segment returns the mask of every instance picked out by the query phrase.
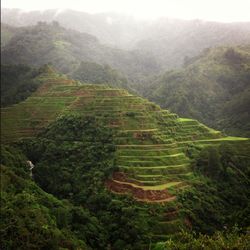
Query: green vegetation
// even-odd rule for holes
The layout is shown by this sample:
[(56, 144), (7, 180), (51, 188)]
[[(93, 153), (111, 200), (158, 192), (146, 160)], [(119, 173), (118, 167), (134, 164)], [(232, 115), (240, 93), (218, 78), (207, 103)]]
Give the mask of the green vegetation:
[(34, 67), (40, 67), (45, 64), (49, 63), (53, 64), (56, 69), (64, 73), (70, 74), (78, 69), (82, 61), (87, 62), (94, 62), (103, 65), (107, 64), (125, 74), (131, 78), (137, 77), (141, 77), (145, 75), (149, 75), (159, 71), (159, 67), (155, 59), (147, 53), (143, 53), (137, 50), (133, 51), (127, 51), (119, 49), (115, 49), (102, 44), (93, 36), (86, 33), (82, 33), (69, 29), (64, 28), (55, 21), (49, 24), (45, 22), (39, 22), (34, 26), (29, 26), (15, 29), (21, 32), (16, 32), (11, 38), (9, 42), (4, 46), (1, 52), (2, 64), (15, 64), (19, 63), (30, 65)]
[[(6, 9), (2, 8), (2, 22), (15, 26), (27, 26), (36, 25), (37, 22), (42, 21), (50, 22), (57, 21), (64, 27), (72, 29), (95, 36), (103, 44), (107, 44), (116, 48), (122, 48), (128, 50), (135, 48), (139, 51), (133, 51), (133, 53), (140, 53), (146, 55), (154, 55), (157, 62), (161, 66), (163, 70), (172, 69), (180, 66), (191, 57), (197, 56), (203, 49), (218, 46), (228, 45), (245, 44), (250, 42), (250, 35), (249, 22), (229, 23), (224, 23), (201, 20), (183, 20), (166, 17), (162, 17), (158, 19), (149, 21), (143, 20), (139, 20), (128, 15), (107, 12), (103, 13), (89, 14), (84, 12), (72, 10), (66, 10), (58, 12), (57, 9), (44, 10), (43, 12), (37, 11), (33, 11), (25, 12), (19, 9)], [(150, 57), (145, 59), (144, 65), (151, 62)], [(151, 64), (149, 69), (155, 65)], [(125, 52), (123, 56), (127, 56)]]
[(249, 179), (250, 169), (250, 145), (249, 141), (231, 143), (225, 142), (217, 146), (211, 146), (203, 148), (196, 148), (199, 152), (198, 157), (194, 157), (193, 168), (197, 178), (192, 184), (192, 188), (190, 188), (178, 196), (181, 206), (181, 213), (185, 214), (185, 217), (192, 229), (192, 233), (183, 231), (172, 238), (164, 242), (160, 242), (155, 245), (155, 250), (176, 249), (249, 249), (249, 232), (248, 234), (250, 220), (249, 213), (249, 191), (250, 183)]
[[(196, 29), (193, 25), (193, 21), (187, 24), (178, 21), (171, 23), (166, 22), (167, 26), (181, 25), (192, 33), (185, 33), (187, 40), (184, 44), (182, 36), (176, 38), (176, 34), (169, 33), (166, 38), (152, 39), (139, 41), (137, 46), (138, 50), (128, 51), (112, 48), (101, 44), (94, 36), (64, 28), (54, 21), (50, 24), (40, 22), (34, 26), (15, 28), (3, 25), (3, 34), (15, 29), (6, 39), (5, 45), (2, 49), (2, 63), (8, 64), (24, 63), (33, 67), (40, 67), (49, 62), (53, 64), (56, 69), (75, 79), (90, 83), (104, 83), (116, 87), (124, 88), (130, 91), (135, 89), (142, 95), (149, 98), (163, 107), (182, 116), (197, 119), (207, 125), (232, 135), (241, 136), (249, 136), (249, 117), (248, 113), (249, 99), (249, 45), (230, 47), (220, 47), (212, 49), (207, 49), (199, 55), (202, 49), (223, 43), (224, 39), (229, 40), (232, 45), (239, 41), (243, 44), (250, 44), (247, 37), (248, 31), (243, 24), (239, 27), (237, 25), (230, 27), (217, 26), (215, 23), (203, 24)], [(181, 64), (184, 59), (184, 69), (175, 69), (157, 77), (155, 75), (161, 73), (165, 70)], [(216, 39), (211, 39), (211, 29), (206, 25), (212, 25), (217, 32)], [(198, 37), (197, 46), (188, 46), (187, 43), (194, 43), (192, 29)], [(199, 40), (201, 35), (203, 28), (206, 35), (206, 39)], [(233, 31), (240, 35), (227, 37)], [(224, 30), (228, 31), (227, 35), (222, 36)], [(70, 21), (68, 19), (64, 21), (60, 20), (64, 24)], [(153, 34), (158, 37), (158, 29)], [(83, 27), (76, 26), (84, 30), (87, 25)], [(49, 21), (51, 16), (47, 12)], [(35, 15), (31, 20), (36, 20)], [(68, 27), (74, 24), (64, 25)], [(171, 43), (173, 48), (169, 49)], [(36, 14), (38, 19), (40, 14)], [(154, 53), (155, 57), (150, 55)]]
[(215, 230), (221, 230), (224, 228), (232, 228), (233, 225), (238, 224), (242, 229), (246, 230), (249, 225), (250, 220), (249, 213), (249, 188), (250, 184), (249, 180), (250, 166), (250, 158), (249, 154), (250, 150), (250, 145), (249, 141), (235, 141), (235, 143), (225, 142), (215, 147), (212, 146), (203, 148), (195, 159), (193, 166), (195, 172), (200, 177), (195, 181), (193, 183), (193, 188), (179, 196), (179, 198), (187, 215), (190, 220), (193, 227), (196, 231), (204, 233), (211, 233)]
[(1, 51), (2, 49), (11, 39), (15, 34), (16, 33), (18, 29), (12, 26), (5, 24), (1, 22)]
[[(239, 239), (245, 240), (241, 243), (246, 245), (244, 233), (249, 225), (248, 211), (249, 183), (249, 142), (248, 138), (226, 137), (220, 132), (207, 127), (196, 120), (180, 118), (167, 110), (163, 110), (157, 105), (137, 96), (131, 94), (125, 90), (100, 84), (85, 84), (57, 73), (47, 65), (33, 81), (39, 83), (38, 89), (24, 101), (10, 107), (6, 107), (1, 110), (2, 143), (14, 145), (5, 147), (3, 151), (3, 164), (7, 172), (12, 171), (17, 177), (25, 180), (24, 188), (33, 197), (31, 201), (23, 194), (19, 197), (23, 203), (16, 212), (15, 194), (20, 191), (6, 174), (3, 183), (7, 183), (4, 216), (4, 228), (14, 218), (18, 225), (29, 224), (24, 231), (13, 226), (3, 238), (6, 248), (18, 243), (12, 239), (27, 237), (20, 249), (25, 249), (24, 245), (38, 241), (40, 248), (95, 249), (115, 249), (142, 250), (168, 244), (178, 244), (178, 234), (181, 230), (201, 232), (211, 234), (225, 226), (231, 231), (236, 223), (242, 230)], [(40, 208), (34, 223), (40, 228), (32, 231), (35, 226), (29, 221), (28, 213)], [(30, 171), (22, 161), (31, 160), (35, 166), (32, 170), (34, 182), (30, 178)], [(43, 224), (48, 225), (50, 238), (43, 231)], [(39, 195), (47, 197), (47, 204)], [(8, 214), (8, 208), (12, 208), (13, 214)], [(198, 242), (204, 242), (206, 238), (197, 239)], [(55, 206), (60, 208), (58, 212), (53, 211)], [(197, 241), (190, 236), (190, 241)]]
[(122, 88), (129, 89), (128, 82), (129, 81), (116, 70), (112, 69), (109, 65), (105, 65), (103, 66), (96, 63), (90, 62), (81, 62), (81, 63), (77, 69), (72, 73), (72, 77), (75, 79), (82, 81), (80, 82), (99, 84), (105, 84), (103, 83), (110, 85), (114, 87), (118, 87)]
[[(115, 146), (113, 143), (112, 135), (109, 129), (105, 128), (98, 124), (94, 117), (88, 117), (84, 118), (78, 115), (70, 115), (60, 118), (52, 124), (36, 138), (21, 142), (23, 150), (27, 156), (36, 166), (34, 170), (34, 177), (36, 182), (46, 191), (60, 198), (77, 199), (79, 203), (87, 203), (88, 199), (91, 199), (91, 195), (89, 192), (96, 194), (98, 189), (102, 188), (103, 183), (113, 171), (114, 163), (114, 156)], [(92, 178), (89, 176), (96, 176), (96, 180)], [(78, 198), (74, 197), (76, 194)]]
[[(15, 220), (19, 227), (15, 231), (16, 223), (4, 235), (4, 247), (12, 249), (19, 243), (14, 241), (14, 237), (21, 238), (26, 237), (19, 249), (25, 249), (34, 247), (56, 249), (60, 246), (69, 249), (104, 249), (111, 245), (113, 249), (143, 249), (145, 244), (149, 243), (150, 231), (149, 223), (153, 223), (153, 218), (149, 217), (149, 213), (141, 211), (134, 203), (131, 198), (121, 197), (114, 197), (104, 186), (104, 182), (114, 167), (114, 146), (111, 131), (103, 126), (92, 117), (84, 117), (77, 115), (67, 115), (54, 122), (42, 133), (37, 138), (20, 141), (18, 145), (35, 165), (32, 171), (36, 182), (42, 189), (54, 195), (57, 199), (38, 188), (35, 183), (30, 180), (26, 180), (21, 188), (17, 186), (20, 182), (3, 175), (5, 187), (10, 192), (5, 195), (7, 200), (2, 215), (4, 219), (3, 228), (7, 227), (11, 220)], [(25, 159), (17, 149), (5, 148), (3, 164), (17, 167), (21, 160)], [(8, 214), (8, 209), (13, 209), (12, 215)], [(22, 166), (27, 171), (27, 166), (24, 162)], [(17, 154), (10, 157), (11, 152)], [(8, 166), (4, 171), (10, 171)], [(84, 241), (89, 247), (84, 247)], [(19, 180), (21, 177), (12, 177)], [(23, 223), (28, 227), (22, 227)], [(14, 212), (18, 206), (18, 211)], [(16, 206), (18, 201), (20, 205)], [(11, 158), (15, 159), (14, 163)]]
[(249, 247), (249, 240), (250, 240), (248, 235), (242, 234), (236, 228), (231, 232), (216, 232), (213, 236), (203, 235), (198, 235), (190, 233), (184, 232), (180, 233), (174, 240), (171, 239), (165, 242), (161, 242), (157, 243), (153, 250), (198, 250), (203, 249), (207, 250), (214, 249), (218, 250), (223, 249), (231, 250), (238, 249), (247, 250)]
[(232, 135), (249, 136), (250, 120), (248, 109), (250, 105), (249, 101), (250, 85), (250, 46), (246, 46), (230, 47), (222, 47), (205, 50), (201, 55), (186, 62), (186, 66), (182, 69), (168, 72), (161, 76), (152, 83), (151, 88), (146, 95), (164, 108), (168, 108), (172, 111), (177, 113), (182, 116), (197, 119), (212, 127), (222, 130)]
[[(230, 249), (249, 249), (249, 237), (242, 232), (233, 228), (235, 222), (247, 230), (246, 226), (249, 225), (249, 212), (246, 208), (240, 217), (238, 212), (241, 211), (247, 201), (245, 197), (249, 191), (246, 185), (242, 187), (242, 171), (249, 176), (249, 170), (244, 169), (250, 162), (242, 159), (249, 154), (249, 143), (243, 145), (237, 144), (233, 147), (229, 144), (226, 148), (222, 145), (215, 151), (220, 154), (219, 162), (214, 163), (221, 165), (220, 171), (216, 174), (208, 168), (209, 163), (203, 155), (208, 151), (208, 158), (214, 158), (214, 148), (204, 149), (194, 165), (195, 170), (210, 176), (210, 180), (205, 181), (200, 177), (203, 183), (195, 184), (193, 190), (188, 190), (179, 197), (182, 206), (180, 214), (187, 213), (189, 222), (193, 230), (200, 232), (209, 229), (211, 233), (226, 226), (227, 230), (224, 234), (219, 232), (212, 236), (195, 234), (188, 231), (183, 231), (168, 239), (168, 236), (174, 225), (170, 221), (177, 216), (174, 203), (162, 205), (146, 205), (137, 203), (128, 198), (113, 195), (102, 187), (102, 165), (96, 164), (92, 166), (84, 160), (79, 166), (79, 154), (86, 155), (90, 158), (95, 158), (96, 153), (104, 153), (98, 145), (105, 134), (112, 134), (103, 127), (93, 125), (96, 121), (91, 118), (86, 120), (79, 116), (67, 116), (61, 118), (53, 124), (36, 139), (22, 141), (20, 145), (36, 163), (33, 172), (35, 179), (41, 177), (45, 180), (50, 180), (52, 175), (56, 181), (45, 187), (61, 196), (69, 199), (59, 200), (40, 189), (34, 182), (29, 179), (26, 158), (17, 148), (4, 147), (1, 157), (3, 166), (2, 167), (1, 197), (2, 201), (1, 218), (2, 246), (7, 249), (47, 248), (52, 249), (64, 248), (69, 249), (105, 249), (108, 245), (115, 249), (144, 249), (155, 240), (159, 239), (160, 235), (150, 240), (152, 236), (149, 232), (156, 232), (169, 224), (170, 228), (166, 231), (164, 236), (166, 241), (152, 245), (152, 249), (199, 249), (202, 245), (210, 249), (222, 249), (226, 246)], [(69, 196), (67, 191), (62, 193), (60, 187), (68, 183), (67, 178), (62, 178), (62, 174), (66, 174), (75, 164), (87, 178), (83, 181), (85, 177), (79, 174), (72, 178), (70, 182), (77, 189)], [(79, 153), (78, 145), (74, 147), (74, 143), (88, 143), (91, 138), (95, 141), (93, 151), (83, 147)], [(233, 172), (224, 167), (232, 160), (239, 167)], [(161, 220), (164, 215), (166, 221), (157, 228), (157, 220)], [(64, 153), (71, 153), (70, 164)], [(53, 172), (56, 166), (55, 156), (58, 164), (57, 171)], [(58, 154), (57, 146), (64, 150)], [(93, 138), (96, 133), (96, 128), (99, 132), (98, 137)], [(112, 157), (113, 148), (110, 155), (106, 153), (106, 157)], [(21, 172), (25, 173), (25, 177), (19, 177)], [(70, 150), (65, 151), (65, 142)], [(50, 171), (44, 171), (47, 165)], [(86, 166), (90, 167), (86, 174)], [(75, 130), (68, 130), (74, 126)], [(50, 143), (43, 143), (46, 139)], [(69, 132), (64, 134), (64, 129)], [(56, 180), (62, 180), (61, 184)], [(247, 185), (247, 179), (243, 183)], [(56, 143), (56, 147), (51, 146)], [(83, 178), (79, 182), (79, 177)], [(64, 146), (60, 146), (63, 142)], [(82, 191), (86, 191), (85, 195)]]
[(29, 66), (23, 65), (1, 65), (1, 106), (6, 106), (14, 104), (24, 100), (29, 96), (38, 88), (39, 84), (39, 82), (33, 80), (39, 73), (39, 71), (31, 68)]
[[(95, 85), (79, 84), (79, 82), (70, 80), (57, 74), (51, 69), (39, 75), (36, 81), (43, 83), (39, 89), (30, 97), (26, 101), (15, 106), (3, 109), (2, 112), (3, 119), (2, 123), (3, 131), (2, 136), (3, 140), (10, 141), (16, 140), (22, 138), (34, 136), (52, 121), (63, 114), (74, 113), (86, 116), (92, 115), (100, 120), (105, 126), (114, 130), (115, 136), (115, 143), (117, 146), (117, 165), (120, 171), (124, 172), (124, 176), (118, 175), (108, 185), (117, 192), (125, 185), (128, 187), (128, 192), (132, 188), (135, 196), (139, 199), (148, 199), (148, 195), (152, 198), (158, 201), (167, 199), (172, 195), (167, 193), (161, 195), (158, 191), (164, 190), (168, 187), (173, 187), (173, 191), (185, 185), (189, 178), (191, 178), (189, 166), (190, 161), (185, 154), (185, 148), (181, 145), (203, 141), (212, 144), (214, 139), (222, 138), (220, 132), (212, 130), (196, 121), (179, 119), (176, 115), (160, 109), (160, 107), (141, 98), (130, 94), (126, 90), (112, 88), (104, 85)], [(147, 191), (157, 191), (155, 194), (145, 194), (145, 197), (138, 193), (141, 189)], [(157, 175), (154, 177), (136, 177), (139, 175), (153, 175)], [(14, 124), (12, 120), (18, 117), (18, 119)], [(151, 156), (148, 157), (149, 150), (151, 150)]]
[[(77, 239), (76, 233), (77, 229), (73, 229), (72, 225), (74, 221), (80, 219), (75, 216), (76, 212), (88, 215), (82, 207), (74, 207), (65, 201), (61, 201), (46, 193), (32, 181), (31, 181), (27, 172), (28, 166), (25, 160), (25, 156), (21, 152), (16, 149), (8, 147), (4, 147), (1, 151), (1, 228), (1, 248), (6, 249), (58, 249), (62, 248), (73, 249), (87, 249), (83, 240), (84, 236)], [(93, 220), (89, 219), (85, 222), (87, 226), (93, 226)]]

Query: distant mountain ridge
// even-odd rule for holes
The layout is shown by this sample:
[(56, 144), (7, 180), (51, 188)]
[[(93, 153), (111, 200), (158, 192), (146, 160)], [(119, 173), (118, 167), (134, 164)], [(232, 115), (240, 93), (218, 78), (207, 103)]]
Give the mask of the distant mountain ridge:
[(136, 20), (131, 16), (122, 15), (114, 13), (110, 13), (90, 14), (89, 13), (66, 9), (65, 10), (55, 9), (41, 11), (32, 11), (28, 12), (17, 9), (2, 9), (2, 22), (17, 27), (35, 25), (38, 21), (47, 22), (58, 21), (63, 27), (76, 30), (82, 32), (91, 34), (97, 37), (101, 42), (101, 43), (108, 44), (115, 46), (119, 48), (132, 48), (134, 41), (139, 34), (143, 33), (145, 29), (144, 26), (147, 27), (147, 22), (143, 22), (143, 26), (141, 26), (142, 23)]
[(169, 69), (181, 66), (186, 56), (191, 57), (198, 55), (205, 48), (223, 45), (236, 45), (250, 43), (250, 22), (240, 23), (224, 23), (196, 20), (180, 20), (176, 19), (162, 18), (152, 21), (137, 20), (130, 16), (122, 15), (111, 13), (90, 14), (78, 11), (70, 10), (51, 10), (26, 12), (16, 9), (2, 9), (2, 22), (15, 26), (23, 26), (34, 25), (40, 21), (44, 21), (48, 22), (57, 21), (64, 27), (91, 34), (98, 38), (101, 43), (108, 44), (114, 47), (125, 49), (136, 49), (146, 53), (153, 54), (164, 69)]
[(65, 29), (56, 22), (50, 24), (43, 22), (39, 22), (37, 25), (18, 28), (9, 41), (2, 49), (1, 57), (3, 64), (26, 64), (40, 67), (41, 66), (48, 63), (52, 63), (56, 68), (64, 73), (71, 73), (76, 70), (82, 61), (93, 62), (100, 64), (107, 64), (114, 68), (119, 70), (132, 78), (150, 75), (159, 72), (160, 68), (155, 58), (154, 58), (148, 53), (143, 53), (139, 50), (129, 51), (114, 48), (100, 43), (97, 38), (92, 35), (85, 33), (81, 33), (77, 31), (69, 29)]
[(246, 44), (250, 44), (250, 22), (246, 23), (221, 23), (198, 20), (193, 20), (187, 21), (181, 20), (161, 19), (154, 24), (147, 33), (147, 35), (138, 42), (137, 42), (135, 47), (143, 51), (152, 53), (158, 60), (160, 65), (164, 65), (164, 68), (170, 69), (182, 66), (185, 61), (185, 58), (199, 55), (204, 49), (219, 46), (230, 46)]
[(249, 105), (250, 107), (250, 45), (245, 46), (225, 47), (221, 47), (205, 50), (201, 55), (186, 61), (186, 65), (183, 69), (167, 72), (152, 82), (150, 87), (145, 95), (163, 107), (166, 107), (182, 116), (196, 118), (208, 125), (218, 129), (222, 129), (229, 133), (236, 135), (244, 135), (249, 136), (250, 126)]

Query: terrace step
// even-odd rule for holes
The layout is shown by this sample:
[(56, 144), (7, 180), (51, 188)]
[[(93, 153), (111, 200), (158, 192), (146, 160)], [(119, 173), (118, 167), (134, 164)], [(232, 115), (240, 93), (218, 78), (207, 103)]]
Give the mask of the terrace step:
[(138, 185), (133, 183), (120, 181), (114, 179), (112, 180), (116, 183), (129, 185), (135, 188), (137, 188), (145, 190), (164, 190), (168, 188), (177, 186), (181, 184), (183, 183), (181, 181), (177, 182), (171, 182), (160, 185), (152, 186), (144, 186)]

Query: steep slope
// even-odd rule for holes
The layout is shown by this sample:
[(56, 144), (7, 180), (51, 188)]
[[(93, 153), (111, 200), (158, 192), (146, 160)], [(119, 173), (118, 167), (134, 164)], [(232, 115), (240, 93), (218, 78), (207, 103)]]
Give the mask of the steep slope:
[[(35, 79), (41, 84), (37, 91), (23, 102), (1, 110), (1, 135), (2, 143), (11, 143), (21, 139), (34, 137), (46, 127), (56, 121), (60, 125), (60, 117), (67, 115), (79, 115), (86, 118), (92, 117), (104, 126), (113, 131), (113, 138), (116, 145), (116, 169), (110, 179), (105, 182), (106, 188), (111, 191), (112, 199), (108, 209), (116, 204), (122, 206), (122, 215), (131, 216), (139, 216), (148, 222), (152, 219), (151, 225), (147, 232), (153, 243), (162, 240), (166, 240), (182, 228), (191, 228), (191, 221), (182, 210), (180, 197), (182, 193), (192, 187), (197, 177), (194, 173), (191, 165), (193, 155), (202, 148), (212, 145), (219, 145), (223, 142), (237, 145), (250, 142), (243, 138), (224, 137), (220, 132), (209, 128), (195, 120), (181, 118), (140, 97), (130, 94), (125, 90), (102, 85), (83, 84), (78, 81), (71, 80), (47, 67), (47, 71)], [(53, 142), (45, 139), (44, 143), (49, 150), (49, 159), (61, 159), (63, 163), (76, 159), (79, 163), (78, 154), (68, 157), (70, 144), (77, 153), (81, 142), (77, 140), (66, 142), (61, 145), (66, 154), (60, 157), (53, 150)], [(68, 163), (62, 170), (62, 174), (57, 171), (51, 175), (51, 180), (57, 176), (56, 181), (62, 181), (60, 188), (68, 189), (68, 183), (72, 181), (66, 171)], [(56, 162), (47, 162), (44, 155), (45, 164), (40, 173), (44, 177), (44, 169), (48, 171), (60, 169), (61, 165)], [(53, 137), (63, 138), (64, 133), (60, 126), (57, 127), (58, 133), (54, 134), (53, 129), (46, 132)], [(98, 207), (108, 198), (105, 194), (99, 202), (98, 197), (94, 194)], [(116, 200), (117, 194), (124, 199), (125, 203)], [(105, 215), (104, 211), (99, 211), (99, 215), (102, 219)], [(127, 204), (133, 204), (133, 214), (128, 213), (132, 208)], [(84, 201), (86, 200), (76, 193), (77, 198)], [(69, 120), (68, 124), (71, 129), (74, 124)], [(114, 249), (121, 249), (118, 243)], [(42, 179), (43, 183), (49, 181)], [(88, 191), (83, 190), (83, 194)]]
[(96, 37), (93, 36), (86, 33), (81, 33), (73, 30), (65, 29), (56, 22), (49, 24), (40, 22), (37, 25), (20, 28), (20, 32), (17, 32), (4, 47), (1, 54), (2, 62), (4, 64), (14, 64), (21, 63), (36, 66), (41, 66), (47, 63), (52, 63), (58, 69), (64, 73), (71, 73), (77, 69), (81, 61), (93, 62), (101, 64), (107, 64), (131, 77), (138, 77), (155, 73), (159, 71), (159, 67), (155, 59), (148, 53), (143, 53), (137, 50), (131, 51), (116, 49), (100, 44)]
[[(19, 102), (24, 100), (34, 92), (38, 87), (40, 83), (34, 80), (35, 77), (46, 69), (47, 65), (45, 65), (39, 68), (32, 68), (29, 66), (22, 64), (16, 65), (1, 65), (1, 103), (2, 107), (11, 105)], [(114, 69), (107, 65), (102, 65), (91, 62), (81, 62), (79, 66), (75, 71), (70, 74), (73, 79), (79, 80), (88, 83), (98, 84), (105, 83), (111, 86), (123, 88), (133, 91), (126, 77), (118, 71)]]
[(35, 69), (32, 68), (26, 65), (1, 65), (1, 107), (6, 106), (14, 104), (24, 100), (36, 90), (38, 86), (38, 82), (33, 80), (40, 72), (39, 70)]
[(190, 159), (185, 155), (186, 147), (189, 143), (197, 143), (201, 144), (219, 142), (228, 138), (223, 138), (220, 132), (211, 129), (201, 124), (195, 120), (178, 118), (178, 116), (166, 110), (161, 110), (160, 107), (141, 98), (130, 94), (125, 90), (108, 87), (104, 85), (89, 85), (70, 80), (57, 74), (50, 69), (46, 74), (42, 74), (36, 81), (44, 82), (35, 93), (25, 101), (11, 107), (2, 109), (2, 140), (11, 141), (35, 135), (51, 122), (61, 115), (69, 113), (77, 113), (89, 116), (95, 116), (116, 132), (115, 141), (117, 145), (117, 165), (119, 172), (114, 173), (113, 179), (106, 184), (112, 190), (119, 193), (132, 192), (133, 196), (138, 200), (162, 202), (174, 199), (175, 194), (178, 189), (187, 185), (189, 179), (193, 179), (190, 169)]
[[(73, 205), (72, 199), (60, 200), (45, 192), (34, 183), (29, 176), (31, 171), (27, 166), (27, 160), (18, 149), (6, 146), (1, 146), (1, 164), (6, 165), (1, 167), (1, 245), (4, 249), (13, 248), (24, 249), (42, 247), (50, 249), (56, 249), (60, 247), (68, 249), (105, 249), (108, 245), (115, 249), (141, 250), (151, 247), (155, 250), (153, 242), (158, 239), (169, 240), (166, 244), (174, 247), (184, 244), (190, 246), (199, 246), (203, 244), (228, 246), (228, 249), (248, 249), (250, 237), (241, 232), (241, 236), (238, 240), (240, 231), (235, 230), (223, 236), (216, 234), (216, 244), (207, 235), (200, 241), (186, 231), (170, 238), (168, 234), (179, 228), (182, 218), (169, 202), (162, 205), (140, 203), (124, 197), (113, 194), (104, 189), (102, 183), (98, 184), (95, 172), (98, 168), (103, 171), (104, 162), (96, 168), (98, 162), (102, 157), (98, 157), (106, 145), (100, 147), (95, 144), (95, 150), (89, 150), (89, 141), (82, 138), (91, 134), (96, 138), (100, 136), (104, 139), (107, 134), (102, 132), (109, 129), (101, 130), (92, 123), (89, 123), (79, 115), (70, 115), (59, 119), (46, 129), (45, 133), (36, 138), (27, 141), (32, 142), (27, 152), (30, 157), (39, 159), (43, 162), (36, 161), (35, 166), (32, 170), (36, 181), (39, 176), (43, 177), (42, 182), (47, 182), (54, 179), (52, 187), (56, 187), (61, 191), (70, 184), (80, 184), (81, 196), (75, 191), (73, 196), (81, 197), (81, 202)], [(249, 194), (249, 181), (243, 176), (249, 174), (249, 143), (240, 141), (235, 147), (238, 152), (232, 153), (225, 149), (225, 144), (220, 147), (224, 152), (222, 159), (223, 163), (222, 168), (217, 168), (218, 163), (212, 171), (206, 166), (211, 161), (202, 155), (198, 162), (197, 169), (215, 177), (213, 185), (207, 185), (204, 179), (202, 184), (196, 185), (197, 190), (191, 189), (183, 194), (180, 199), (184, 200), (185, 211), (193, 216), (192, 221), (197, 226), (203, 226), (201, 222), (205, 223), (205, 233), (216, 223), (219, 230), (224, 225), (233, 225), (235, 220), (246, 226), (249, 221), (248, 217), (247, 198)], [(89, 166), (88, 158), (92, 155), (92, 168), (87, 169), (82, 166)], [(156, 224), (163, 235), (151, 235), (157, 231)], [(37, 148), (35, 142), (44, 142), (42, 147)], [(224, 199), (226, 207), (221, 211), (221, 203)], [(227, 165), (229, 159), (231, 167), (235, 164), (234, 171)], [(77, 142), (71, 140), (75, 135)], [(67, 187), (64, 194), (69, 195)], [(223, 171), (225, 167), (232, 170)], [(33, 154), (41, 150), (39, 155)], [(220, 189), (216, 190), (216, 185), (220, 186)], [(44, 189), (50, 189), (51, 184)], [(82, 175), (78, 174), (81, 168)], [(96, 189), (97, 184), (101, 189)], [(92, 172), (92, 175), (85, 171)], [(67, 174), (67, 169), (71, 174)], [(84, 241), (89, 247), (85, 246)], [(46, 136), (47, 140), (43, 141)]]
[(152, 100), (164, 107), (166, 107), (182, 116), (198, 119), (208, 125), (234, 135), (245, 135), (249, 136), (250, 126), (249, 108), (250, 78), (250, 47), (249, 46), (227, 47), (220, 47), (213, 49), (205, 50), (200, 56), (191, 59), (186, 62), (186, 66), (182, 69), (177, 71), (171, 71), (166, 73), (151, 83), (151, 87), (146, 95)]
[(46, 193), (33, 182), (27, 178), (23, 178), (21, 177), (6, 166), (0, 165), (1, 177), (1, 247), (4, 249), (27, 249), (42, 248), (49, 249), (68, 248), (88, 249), (85, 243), (77, 237), (77, 233), (70, 231), (70, 224), (66, 225), (62, 228), (60, 224), (61, 222), (57, 214), (62, 212), (74, 214), (73, 207), (57, 199), (51, 195)]

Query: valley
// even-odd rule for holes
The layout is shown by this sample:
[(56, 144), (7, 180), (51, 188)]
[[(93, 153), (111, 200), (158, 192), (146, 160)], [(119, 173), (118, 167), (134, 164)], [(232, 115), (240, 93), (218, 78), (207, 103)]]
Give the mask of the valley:
[(190, 20), (166, 17), (145, 20), (121, 13), (106, 12), (100, 13), (89, 13), (73, 9), (54, 9), (27, 11), (16, 9), (1, 8), (1, 173), (0, 248), (5, 250), (51, 250), (192, 250), (209, 249), (246, 250), (250, 248), (250, 118), (249, 114), (250, 72), (250, 21), (229, 23), (194, 19)]

